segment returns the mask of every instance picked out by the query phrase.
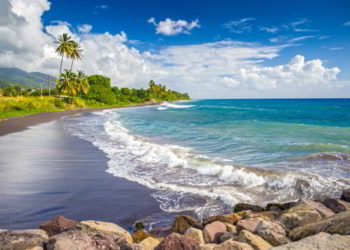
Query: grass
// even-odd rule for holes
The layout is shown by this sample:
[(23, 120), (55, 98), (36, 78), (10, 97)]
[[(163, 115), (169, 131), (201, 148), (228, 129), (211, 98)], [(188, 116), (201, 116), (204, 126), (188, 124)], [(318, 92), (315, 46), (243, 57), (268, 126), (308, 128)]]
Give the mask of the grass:
[(117, 107), (131, 105), (138, 103), (126, 102), (122, 102), (112, 105), (108, 105), (91, 100), (86, 100), (79, 98), (73, 98), (71, 105), (63, 99), (52, 97), (42, 97), (44, 98), (36, 97), (0, 97), (0, 121), (12, 117), (35, 114), (45, 112), (49, 112), (82, 108), (98, 108)]

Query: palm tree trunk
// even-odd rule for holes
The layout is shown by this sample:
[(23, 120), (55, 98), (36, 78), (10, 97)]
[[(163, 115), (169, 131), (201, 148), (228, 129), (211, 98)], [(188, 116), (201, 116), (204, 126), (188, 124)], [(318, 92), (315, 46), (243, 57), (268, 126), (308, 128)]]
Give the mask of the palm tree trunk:
[(63, 60), (64, 54), (62, 54), (62, 57), (60, 66), (60, 70), (59, 79), (61, 77), (62, 71)]
[(74, 60), (72, 58), (71, 68), (71, 72), (73, 69), (73, 64)]

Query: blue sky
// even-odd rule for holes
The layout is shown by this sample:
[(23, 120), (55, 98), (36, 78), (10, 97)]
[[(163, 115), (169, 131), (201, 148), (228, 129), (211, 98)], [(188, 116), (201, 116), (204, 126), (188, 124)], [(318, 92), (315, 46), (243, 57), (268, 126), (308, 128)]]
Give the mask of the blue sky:
[[(178, 90), (185, 91), (198, 98), (277, 97), (349, 97), (350, 73), (349, 61), (350, 55), (350, 1), (311, 0), (305, 1), (208, 1), (121, 1), (103, 0), (75, 1), (61, 0), (57, 1), (39, 0), (34, 1), (16, 0), (5, 0), (9, 6), (7, 11), (25, 19), (24, 28), (38, 33), (42, 40), (35, 52), (41, 59), (40, 63), (29, 63), (24, 50), (20, 53), (27, 59), (14, 61), (9, 58), (6, 63), (29, 70), (36, 68), (51, 73), (56, 72), (55, 65), (58, 59), (52, 52), (52, 47), (48, 46), (43, 53), (41, 50), (61, 33), (66, 32), (82, 43), (86, 53), (84, 59), (76, 65), (89, 73), (105, 74), (111, 78), (114, 86), (143, 87), (152, 78)], [(0, 47), (0, 54), (19, 53), (19, 44), (12, 44), (16, 49), (2, 52)], [(17, 40), (21, 39), (19, 30)], [(5, 45), (10, 42), (1, 40)]]
[[(319, 58), (326, 61), (328, 66), (337, 66), (343, 69), (340, 74), (344, 77), (350, 77), (350, 26), (343, 26), (350, 18), (350, 1), (328, 0), (287, 1), (275, 0), (264, 1), (260, 0), (248, 1), (213, 1), (209, 0), (199, 1), (161, 1), (157, 0), (151, 1), (129, 1), (99, 0), (79, 1), (61, 0), (52, 2), (52, 10), (44, 14), (44, 20), (47, 25), (54, 20), (66, 20), (74, 26), (87, 23), (93, 24), (93, 32), (102, 33), (107, 31), (113, 33), (126, 32), (129, 40), (137, 40), (147, 44), (133, 45), (142, 50), (149, 49), (155, 49), (159, 46), (196, 44), (226, 39), (238, 40), (266, 44), (271, 44), (270, 39), (285, 35), (287, 39), (305, 36), (315, 36), (304, 41), (299, 46), (286, 49), (282, 56), (274, 61), (266, 64), (271, 65), (287, 62), (294, 54), (302, 54), (308, 58)], [(169, 18), (173, 20), (185, 20), (190, 21), (198, 19), (201, 27), (192, 31), (190, 35), (183, 34), (175, 36), (164, 36), (155, 34), (154, 26), (146, 22), (151, 16), (160, 21)], [(236, 21), (245, 18), (255, 18), (246, 24), (252, 28), (239, 34), (231, 31), (223, 25), (231, 21)], [(306, 21), (296, 26), (300, 31), (296, 32), (292, 28), (286, 29), (281, 27), (304, 20)], [(275, 33), (270, 33), (260, 30), (261, 27), (273, 27), (281, 29)]]

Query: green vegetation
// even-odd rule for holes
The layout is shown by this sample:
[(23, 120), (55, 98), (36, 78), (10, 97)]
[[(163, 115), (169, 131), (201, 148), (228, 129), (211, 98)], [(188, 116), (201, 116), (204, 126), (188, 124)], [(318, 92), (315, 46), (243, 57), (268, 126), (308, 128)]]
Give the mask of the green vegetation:
[[(190, 98), (187, 93), (181, 93), (167, 89), (165, 85), (157, 84), (151, 80), (147, 89), (122, 88), (112, 87), (110, 78), (100, 75), (86, 76), (83, 71), (79, 70), (76, 73), (72, 71), (74, 61), (79, 60), (83, 57), (82, 53), (83, 51), (80, 45), (69, 36), (64, 34), (59, 37), (58, 44), (56, 51), (61, 57), (60, 72), (60, 76), (56, 83), (56, 89), (51, 90), (45, 89), (32, 89), (21, 86), (13, 85), (12, 82), (0, 81), (0, 119), (15, 116), (31, 114), (50, 111), (56, 111), (68, 109), (85, 108), (117, 107), (121, 106), (154, 102), (185, 100), (189, 100)], [(70, 71), (66, 68), (62, 74), (62, 68), (64, 56), (72, 60)], [(37, 72), (32, 75), (41, 78), (43, 74)]]

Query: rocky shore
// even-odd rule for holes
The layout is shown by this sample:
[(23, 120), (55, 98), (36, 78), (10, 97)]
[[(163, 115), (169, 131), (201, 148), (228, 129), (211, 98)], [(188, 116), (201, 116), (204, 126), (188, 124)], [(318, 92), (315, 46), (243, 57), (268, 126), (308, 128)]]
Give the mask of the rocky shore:
[(257, 205), (242, 203), (236, 204), (232, 213), (213, 216), (201, 220), (188, 216), (177, 216), (171, 227), (157, 228), (150, 231), (146, 231), (142, 222), (136, 222), (131, 233), (116, 224), (98, 221), (75, 221), (59, 216), (41, 224), (40, 229), (18, 230), (0, 230), (0, 250), (20, 250), (24, 249), (39, 250), (45, 249), (50, 250), (91, 250), (95, 249), (148, 250), (239, 250), (262, 250), (266, 249), (287, 250), (319, 249), (326, 250), (334, 249), (343, 250), (350, 249), (350, 189), (344, 190), (340, 199), (328, 198), (321, 200), (302, 200), (284, 203), (271, 203), (264, 207)]

